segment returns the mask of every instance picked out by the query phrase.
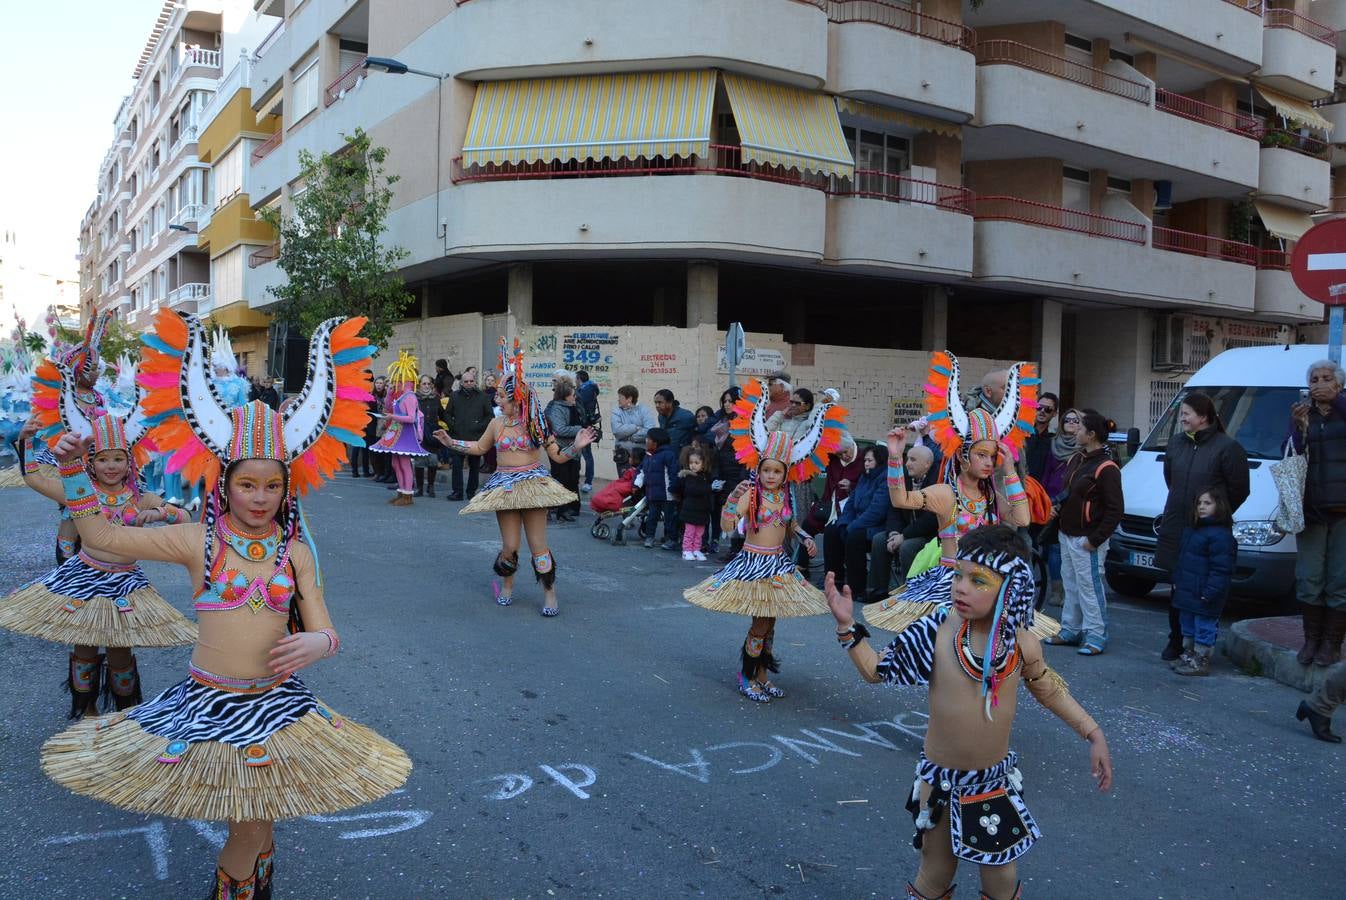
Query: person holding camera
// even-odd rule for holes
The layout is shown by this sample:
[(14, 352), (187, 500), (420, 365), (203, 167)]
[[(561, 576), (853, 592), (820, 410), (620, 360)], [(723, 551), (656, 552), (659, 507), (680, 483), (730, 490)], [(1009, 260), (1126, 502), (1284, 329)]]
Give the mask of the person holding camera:
[[(602, 421), (598, 401), (600, 390), (586, 370), (578, 370), (577, 375), (576, 402), (580, 412), (581, 426), (592, 428), (595, 433), (594, 444), (602, 438)], [(581, 457), (584, 469), (582, 491), (591, 493), (595, 466), (592, 445), (584, 447)]]

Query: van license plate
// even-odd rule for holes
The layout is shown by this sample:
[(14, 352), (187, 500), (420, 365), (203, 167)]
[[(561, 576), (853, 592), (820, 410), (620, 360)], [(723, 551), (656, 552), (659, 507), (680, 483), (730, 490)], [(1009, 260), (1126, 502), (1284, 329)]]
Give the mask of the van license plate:
[(1148, 568), (1155, 568), (1155, 554), (1151, 553), (1130, 552), (1130, 563), (1134, 566)]

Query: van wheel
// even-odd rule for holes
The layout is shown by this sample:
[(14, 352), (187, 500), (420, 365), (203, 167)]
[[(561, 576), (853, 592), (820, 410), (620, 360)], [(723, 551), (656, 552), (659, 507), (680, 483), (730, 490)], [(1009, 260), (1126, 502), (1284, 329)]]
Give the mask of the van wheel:
[(1115, 592), (1124, 596), (1139, 597), (1147, 597), (1153, 590), (1157, 582), (1152, 580), (1116, 572), (1106, 572), (1106, 580), (1110, 588)]

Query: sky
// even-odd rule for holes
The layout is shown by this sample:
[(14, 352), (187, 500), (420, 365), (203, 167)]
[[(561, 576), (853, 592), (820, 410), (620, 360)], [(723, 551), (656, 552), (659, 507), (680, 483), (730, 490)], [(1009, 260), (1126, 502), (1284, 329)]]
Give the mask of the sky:
[(76, 276), (79, 224), (96, 194), (98, 167), (113, 139), (113, 120), (121, 101), (133, 86), (131, 73), (163, 4), (163, 0), (45, 0), (35, 3), (4, 3), (3, 25), (0, 29), (0, 121), (7, 125), (0, 143), (0, 228), (18, 230), (19, 251), (28, 266)]

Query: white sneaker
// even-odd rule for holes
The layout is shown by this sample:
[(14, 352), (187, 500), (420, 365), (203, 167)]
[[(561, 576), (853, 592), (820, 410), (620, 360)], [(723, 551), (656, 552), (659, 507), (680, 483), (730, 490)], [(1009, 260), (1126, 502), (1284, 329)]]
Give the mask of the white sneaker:
[(703, 552), (699, 551), (693, 551), (693, 558), (697, 561), (706, 561), (707, 557)]
[(587, 493), (592, 491), (592, 485), (587, 483), (582, 486), (582, 492)]
[(685, 561), (694, 561), (696, 558), (695, 554), (691, 551), (682, 551), (682, 559)]

